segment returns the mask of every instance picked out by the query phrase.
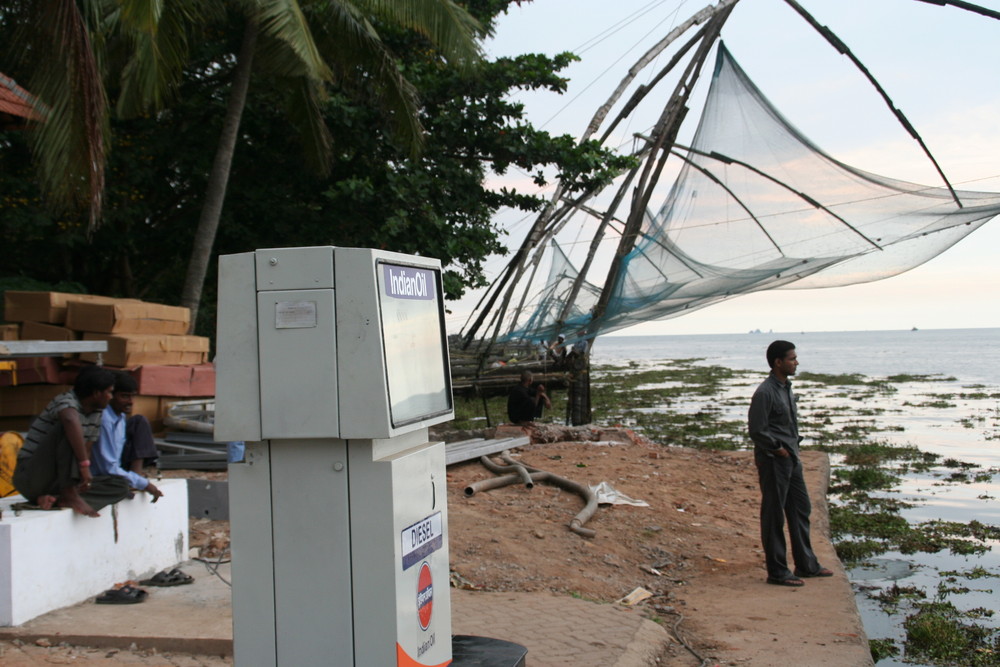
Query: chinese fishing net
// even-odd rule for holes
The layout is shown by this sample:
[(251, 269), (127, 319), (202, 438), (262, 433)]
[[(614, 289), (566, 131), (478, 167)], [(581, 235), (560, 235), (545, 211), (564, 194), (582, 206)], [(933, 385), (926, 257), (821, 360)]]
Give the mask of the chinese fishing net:
[[(671, 318), (732, 296), (763, 290), (832, 287), (873, 281), (900, 274), (933, 258), (1000, 213), (1000, 193), (957, 191), (960, 206), (947, 188), (919, 185), (868, 173), (835, 160), (806, 138), (776, 110), (720, 43), (708, 97), (692, 145), (674, 151), (685, 162), (662, 207), (644, 221), (640, 239), (622, 263), (616, 286), (603, 316), (589, 326), (592, 333), (606, 333), (644, 321)], [(587, 325), (601, 288), (586, 283), (567, 318), (559, 325), (559, 316), (577, 272), (560, 251), (545, 286), (536, 293), (533, 312), (508, 337), (551, 338), (559, 331), (574, 332)]]

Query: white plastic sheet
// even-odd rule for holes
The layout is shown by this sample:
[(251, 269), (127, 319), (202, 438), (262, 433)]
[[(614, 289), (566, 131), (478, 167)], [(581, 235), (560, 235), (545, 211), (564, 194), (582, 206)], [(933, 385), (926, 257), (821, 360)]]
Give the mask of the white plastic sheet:
[(649, 507), (648, 503), (642, 500), (634, 499), (618, 491), (607, 482), (603, 481), (595, 486), (589, 486), (590, 489), (597, 497), (599, 504), (619, 504), (643, 507)]

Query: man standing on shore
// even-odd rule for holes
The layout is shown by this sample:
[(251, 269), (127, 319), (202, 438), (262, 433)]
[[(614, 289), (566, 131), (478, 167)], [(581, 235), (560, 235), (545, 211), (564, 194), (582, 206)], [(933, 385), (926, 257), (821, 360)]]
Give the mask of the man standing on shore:
[[(771, 372), (753, 394), (748, 415), (749, 434), (755, 445), (755, 457), (762, 497), (760, 516), (762, 542), (766, 557), (767, 584), (797, 587), (804, 585), (802, 578), (832, 576), (832, 571), (820, 565), (811, 547), (809, 518), (811, 507), (799, 453), (799, 437), (796, 404), (789, 377), (795, 374), (798, 362), (794, 344), (777, 339), (768, 346), (766, 356)], [(795, 566), (794, 574), (788, 567), (784, 527), (786, 518)]]

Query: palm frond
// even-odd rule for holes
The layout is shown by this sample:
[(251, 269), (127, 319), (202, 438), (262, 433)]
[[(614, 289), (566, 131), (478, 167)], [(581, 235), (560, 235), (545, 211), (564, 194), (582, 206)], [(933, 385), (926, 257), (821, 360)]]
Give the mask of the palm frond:
[(297, 0), (255, 0), (253, 14), (259, 23), (262, 34), (278, 39), (286, 43), (306, 68), (309, 76), (321, 80), (331, 80), (332, 73), (316, 47), (311, 31)]
[(290, 123), (297, 129), (308, 162), (314, 166), (320, 175), (327, 176), (331, 170), (332, 137), (323, 117), (320, 102), (323, 98), (324, 92), (320, 83), (308, 77), (302, 76), (293, 80), (289, 96), (289, 102), (286, 106)]
[[(415, 156), (419, 154), (423, 141), (423, 129), (419, 120), (419, 106), (416, 90), (403, 76), (394, 58), (360, 10), (350, 2), (324, 2), (321, 13), (314, 16), (314, 34), (321, 51), (329, 62), (336, 63), (340, 79), (351, 87), (356, 87), (373, 100), (385, 113), (392, 136)], [(310, 6), (311, 11), (317, 9), (316, 4)]]
[(476, 36), (484, 34), (484, 30), (480, 23), (464, 9), (451, 0), (358, 0), (357, 4), (359, 8), (379, 18), (391, 21), (422, 34), (432, 42), (437, 50), (454, 66), (467, 70), (474, 68), (481, 59), (482, 53)]
[(203, 25), (210, 17), (218, 18), (220, 4), (216, 3), (214, 8), (201, 0), (177, 0), (167, 3), (156, 0), (123, 0), (118, 31), (127, 43), (128, 60), (121, 72), (121, 87), (115, 110), (120, 117), (128, 117), (148, 110), (161, 108), (171, 99), (181, 83), (190, 51), (190, 32), (194, 27)]
[(44, 104), (43, 121), (32, 125), (31, 142), (38, 166), (42, 187), (53, 202), (64, 207), (85, 205), (89, 210), (90, 229), (96, 228), (101, 216), (106, 145), (108, 132), (106, 95), (84, 17), (73, 0), (52, 0), (32, 3), (27, 23), (19, 34), (19, 46), (32, 54), (33, 66), (29, 86), (34, 95)]

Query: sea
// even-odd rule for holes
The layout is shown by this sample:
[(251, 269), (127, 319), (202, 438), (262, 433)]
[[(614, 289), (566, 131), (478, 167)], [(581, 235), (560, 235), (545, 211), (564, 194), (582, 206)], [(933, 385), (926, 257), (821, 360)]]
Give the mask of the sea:
[(592, 350), (592, 364), (615, 364), (666, 359), (704, 358), (707, 364), (724, 366), (729, 368), (768, 371), (765, 353), (770, 342), (780, 339), (794, 342), (800, 363), (799, 371), (834, 374), (857, 373), (872, 376), (907, 374), (956, 376), (965, 381), (1000, 385), (1000, 328), (973, 329), (938, 329), (882, 331), (807, 332), (640, 336), (610, 336), (598, 338)]
[[(870, 400), (884, 411), (874, 419), (885, 422), (877, 440), (891, 444), (912, 445), (940, 456), (976, 465), (985, 474), (970, 483), (947, 483), (942, 481), (951, 471), (943, 466), (928, 472), (905, 474), (893, 494), (915, 504), (901, 514), (913, 524), (937, 519), (965, 523), (974, 519), (997, 528), (1000, 522), (1000, 397), (1000, 328), (826, 332), (779, 332), (705, 335), (609, 336), (596, 339), (591, 356), (592, 364), (655, 366), (676, 359), (698, 359), (695, 364), (745, 370), (768, 373), (765, 351), (770, 342), (779, 338), (795, 343), (799, 362), (798, 373), (859, 374), (875, 379), (922, 376), (916, 380), (899, 379), (893, 382), (896, 392)], [(906, 609), (890, 614), (871, 595), (892, 586), (921, 588), (929, 601), (941, 595), (942, 586), (952, 589), (946, 598), (961, 610), (997, 610), (1000, 597), (1000, 542), (994, 540), (986, 554), (966, 556), (945, 552), (912, 554), (886, 553), (848, 571), (868, 639), (892, 639), (902, 647)], [(837, 387), (810, 387), (808, 382), (797, 381), (801, 412), (820, 405), (849, 404)], [(948, 579), (942, 572), (963, 572), (982, 567), (989, 575), (979, 579)], [(878, 661), (878, 667), (923, 665), (903, 655)], [(745, 406), (739, 404), (724, 416), (728, 419), (745, 419)], [(978, 624), (1000, 630), (1000, 619), (989, 615)], [(831, 463), (835, 469), (841, 457), (832, 454)], [(748, 391), (745, 384), (736, 391)]]

